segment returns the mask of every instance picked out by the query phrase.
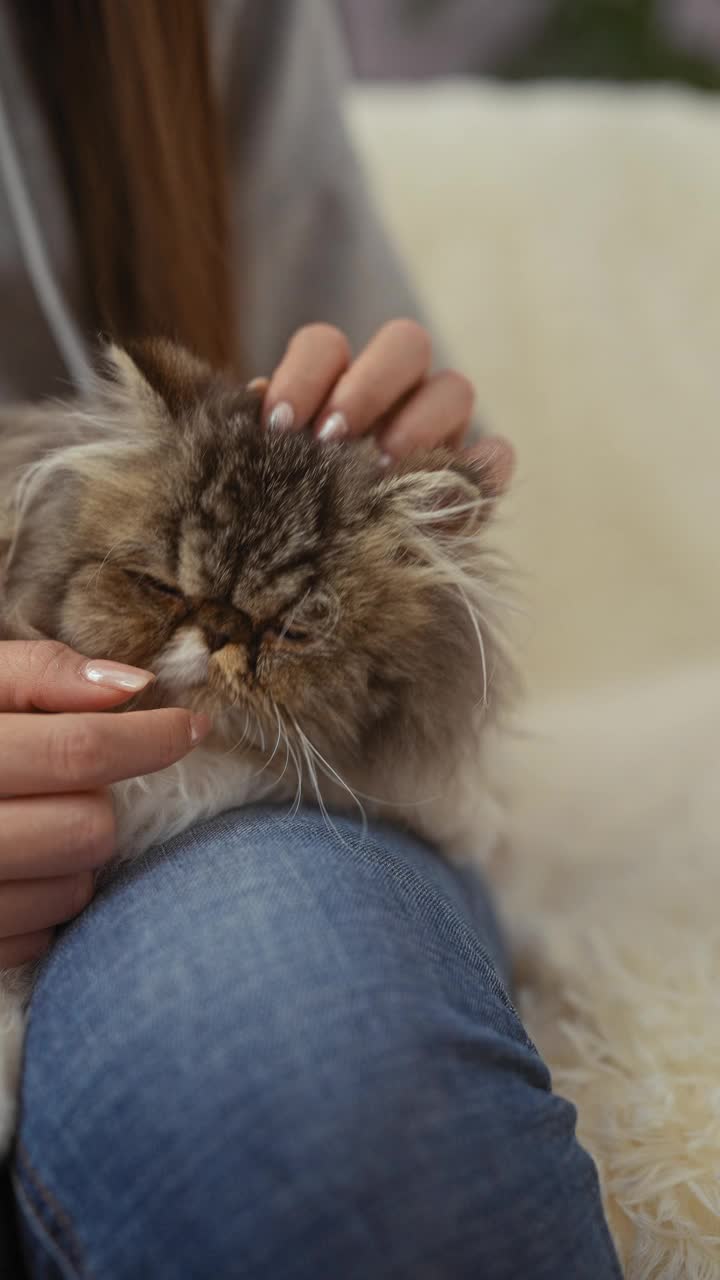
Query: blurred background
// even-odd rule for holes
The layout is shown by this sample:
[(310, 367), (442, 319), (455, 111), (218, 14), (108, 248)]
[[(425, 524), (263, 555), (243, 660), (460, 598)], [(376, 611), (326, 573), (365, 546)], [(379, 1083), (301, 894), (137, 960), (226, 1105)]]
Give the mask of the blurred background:
[(681, 81), (706, 89), (720, 88), (720, 5), (717, 0), (338, 0), (344, 21), (356, 75), (370, 79), (413, 79), (458, 73), (491, 75), (510, 79), (552, 77)]
[(530, 694), (544, 697), (720, 659), (720, 596), (716, 569), (720, 538), (720, 95), (720, 0), (337, 0), (355, 75), (348, 114), (381, 211), (451, 363), (468, 374), (477, 388), (479, 420), (514, 442), (519, 462), (514, 491), (501, 507), (496, 537), (518, 571), (525, 614), (516, 624)]

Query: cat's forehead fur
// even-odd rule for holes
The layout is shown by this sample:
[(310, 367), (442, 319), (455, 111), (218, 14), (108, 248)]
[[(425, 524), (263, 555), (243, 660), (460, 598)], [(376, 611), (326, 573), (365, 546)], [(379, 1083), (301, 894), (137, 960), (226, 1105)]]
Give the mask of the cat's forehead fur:
[(299, 554), (318, 554), (333, 540), (358, 528), (362, 517), (378, 506), (370, 500), (370, 464), (343, 451), (323, 448), (303, 436), (274, 434), (260, 429), (255, 404), (247, 403), (218, 420), (209, 415), (204, 422), (198, 421), (199, 413), (185, 435), (177, 456), (177, 485), (173, 499), (182, 514), (182, 533), (195, 534), (198, 545), (204, 544), (207, 562), (219, 564), (226, 560), (229, 547), (248, 569), (259, 565), (268, 570), (292, 562)]
[[(322, 447), (305, 435), (274, 434), (260, 427), (258, 400), (248, 395), (217, 394), (207, 402), (176, 413), (170, 440), (150, 448), (145, 463), (152, 482), (143, 484), (142, 515), (144, 528), (154, 532), (165, 565), (188, 595), (207, 594), (247, 609), (254, 593), (281, 579), (312, 580), (332, 561), (336, 570), (351, 556), (355, 538), (382, 514), (384, 503), (376, 488), (380, 472), (370, 452)], [(142, 460), (132, 463), (133, 476), (144, 466)]]

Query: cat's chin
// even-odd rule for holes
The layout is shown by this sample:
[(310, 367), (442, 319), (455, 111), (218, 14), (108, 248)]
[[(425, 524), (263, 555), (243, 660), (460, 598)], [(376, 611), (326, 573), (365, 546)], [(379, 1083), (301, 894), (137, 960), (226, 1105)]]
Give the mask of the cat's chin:
[(159, 678), (150, 688), (130, 705), (138, 709), (149, 709), (155, 707), (182, 707), (194, 712), (206, 714), (211, 721), (212, 729), (209, 741), (213, 746), (233, 750), (242, 745), (249, 753), (271, 751), (278, 733), (277, 717), (265, 710), (243, 689), (233, 691), (215, 684), (199, 684), (176, 679)]
[(142, 707), (180, 707), (207, 714), (214, 721), (223, 719), (239, 712), (244, 704), (238, 696), (223, 688), (195, 681), (178, 679), (172, 680), (158, 678), (142, 697)]
[[(216, 748), (220, 747), (235, 751), (240, 749), (252, 756), (258, 753), (262, 755), (270, 754), (278, 736), (278, 722), (265, 714), (247, 697), (230, 698), (225, 694), (221, 695), (211, 690), (194, 690), (191, 709), (208, 715), (212, 724), (212, 730), (208, 741)], [(185, 703), (179, 705), (189, 705), (187, 698)]]

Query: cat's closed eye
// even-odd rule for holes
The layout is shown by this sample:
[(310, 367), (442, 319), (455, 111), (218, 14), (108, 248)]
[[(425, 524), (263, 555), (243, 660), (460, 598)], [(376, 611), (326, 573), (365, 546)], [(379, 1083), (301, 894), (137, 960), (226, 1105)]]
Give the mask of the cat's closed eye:
[(280, 639), (298, 643), (306, 642), (310, 637), (309, 632), (295, 628), (283, 628), (278, 635)]
[(307, 642), (312, 638), (311, 634), (308, 630), (283, 624), (280, 620), (276, 622), (266, 625), (265, 632), (268, 636), (272, 636), (279, 641), (285, 641), (299, 644)]
[(137, 585), (179, 601), (184, 599), (183, 594), (178, 588), (141, 570), (124, 569), (126, 576)]

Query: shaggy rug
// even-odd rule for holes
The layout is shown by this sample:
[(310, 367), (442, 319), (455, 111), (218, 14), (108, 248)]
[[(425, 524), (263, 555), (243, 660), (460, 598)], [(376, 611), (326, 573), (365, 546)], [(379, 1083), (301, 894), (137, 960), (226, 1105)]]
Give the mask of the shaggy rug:
[(350, 101), (351, 120), (391, 229), (458, 366), (474, 376), (486, 421), (514, 441), (521, 461), (515, 491), (505, 510), (497, 538), (519, 568), (527, 610), (516, 631), (529, 692), (521, 727), (499, 766), (512, 802), (511, 852), (498, 881), (499, 897), (514, 936), (522, 1012), (563, 1093), (579, 1106), (579, 1134), (598, 1164), (612, 1230), (629, 1280), (713, 1280), (720, 1275), (720, 602), (717, 565), (720, 531), (720, 103), (690, 93), (562, 87), (512, 89), (458, 82), (427, 87), (362, 89)]

